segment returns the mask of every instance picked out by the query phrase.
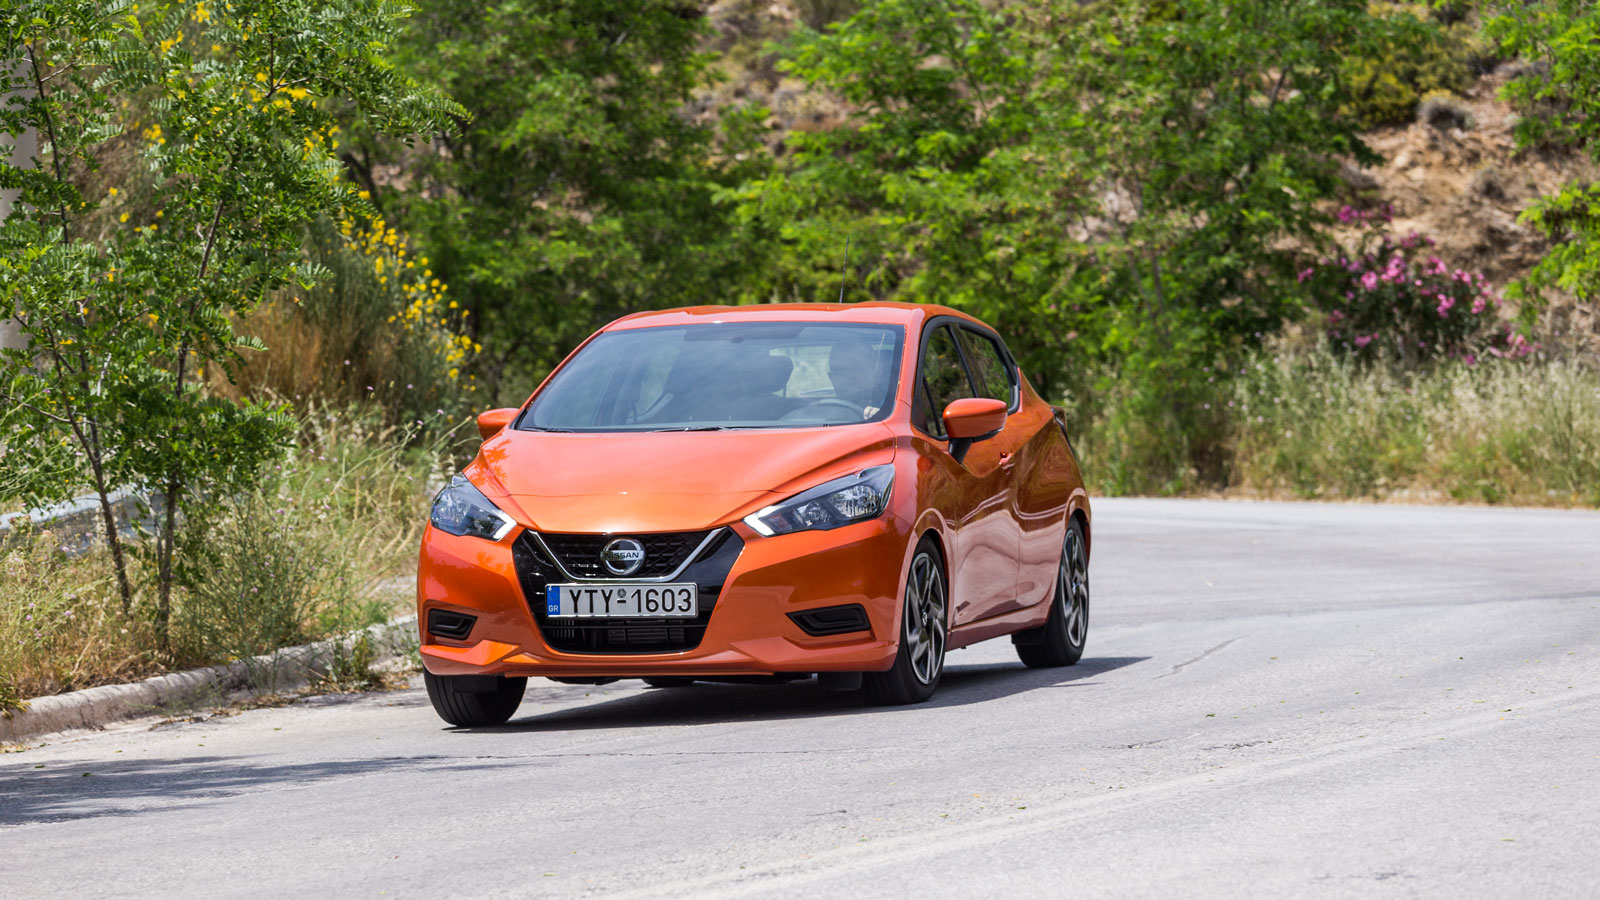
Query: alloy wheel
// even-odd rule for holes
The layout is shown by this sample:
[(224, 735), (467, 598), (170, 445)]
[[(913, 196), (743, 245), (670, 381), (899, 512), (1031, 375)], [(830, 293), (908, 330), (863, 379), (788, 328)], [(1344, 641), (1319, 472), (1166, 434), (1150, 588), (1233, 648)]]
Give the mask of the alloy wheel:
[(913, 675), (924, 685), (936, 682), (942, 668), (946, 643), (946, 590), (937, 561), (928, 552), (919, 552), (913, 561), (907, 583), (904, 622), (904, 638)]
[(1082, 646), (1086, 638), (1089, 594), (1087, 562), (1081, 537), (1076, 530), (1069, 529), (1066, 536), (1064, 550), (1059, 567), (1058, 595), (1062, 601), (1068, 641), (1074, 647)]

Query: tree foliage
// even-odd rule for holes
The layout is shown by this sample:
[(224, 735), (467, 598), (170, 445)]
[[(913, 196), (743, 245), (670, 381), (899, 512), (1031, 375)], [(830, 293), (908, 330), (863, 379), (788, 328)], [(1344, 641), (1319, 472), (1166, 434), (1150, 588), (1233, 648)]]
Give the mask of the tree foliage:
[[(747, 120), (734, 110), (716, 126), (697, 121), (687, 107), (710, 76), (699, 7), (677, 0), (553, 0), (549, 2), (434, 0), (423, 4), (401, 48), (400, 62), (420, 80), (462, 100), (472, 116), (456, 134), (440, 135), (430, 152), (405, 156), (405, 186), (376, 195), (387, 211), (406, 223), (469, 312), (467, 324), (485, 348), (477, 372), (512, 400), (594, 328), (620, 315), (641, 309), (729, 301), (729, 283), (755, 262), (729, 231), (729, 214), (712, 200), (718, 186), (736, 181), (762, 160), (751, 142)], [(361, 178), (393, 155), (393, 148), (365, 139), (346, 158)]]
[[(0, 292), (0, 316), (19, 319), (30, 346), (4, 354), (0, 382), (7, 409), (9, 490), (34, 500), (58, 496), (89, 480), (102, 496), (122, 485), (152, 488), (164, 494), (158, 543), (157, 631), (166, 634), (179, 507), (245, 486), (286, 437), (286, 423), (273, 407), (220, 400), (196, 376), (208, 366), (231, 368), (242, 350), (263, 349), (235, 333), (234, 322), (275, 289), (312, 283), (321, 273), (302, 258), (303, 227), (317, 215), (364, 207), (333, 156), (336, 124), (325, 100), (336, 97), (374, 127), (405, 133), (436, 130), (457, 108), (401, 76), (382, 55), (405, 10), (386, 0), (213, 0), (153, 5), (36, 0), (0, 12), (8, 58), (23, 58), (0, 91), (15, 94), (4, 115), (5, 132), (37, 128), (44, 138), (37, 166), (5, 166), (2, 184), (20, 186), (23, 198), (0, 228), (7, 268)], [(112, 142), (130, 144), (143, 171), (147, 203), (130, 203), (129, 191), (93, 178), (99, 150)], [(122, 209), (114, 226), (92, 237), (73, 230), (78, 215), (98, 208)], [(107, 503), (105, 529), (113, 542), (117, 531)]]
[[(1583, 0), (1541, 0), (1525, 3), (1495, 5), (1495, 15), (1486, 22), (1486, 30), (1508, 55), (1519, 56), (1531, 63), (1521, 76), (1506, 85), (1505, 94), (1523, 113), (1516, 127), (1519, 140), (1525, 147), (1543, 144), (1580, 148), (1600, 162), (1600, 8)], [(1552, 287), (1590, 302), (1600, 297), (1600, 182), (1581, 180), (1566, 185), (1533, 203), (1522, 218), (1553, 241), (1546, 255), (1520, 287), (1528, 295), (1536, 298)]]

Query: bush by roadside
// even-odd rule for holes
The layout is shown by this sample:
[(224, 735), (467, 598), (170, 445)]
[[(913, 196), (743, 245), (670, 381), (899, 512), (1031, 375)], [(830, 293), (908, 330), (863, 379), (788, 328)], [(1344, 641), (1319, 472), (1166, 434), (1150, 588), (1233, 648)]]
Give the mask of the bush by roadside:
[(172, 653), (159, 654), (151, 624), (152, 562), (146, 541), (135, 543), (136, 602), (132, 616), (123, 616), (107, 552), (97, 547), (77, 557), (64, 554), (49, 531), (23, 531), (8, 538), (0, 550), (0, 713), (24, 699), (242, 658), (375, 623), (409, 607), (412, 597), (410, 575), (431, 487), (449, 462), (454, 433), (444, 430), (424, 442), (415, 431), (384, 425), (370, 406), (314, 409), (301, 417), (299, 441), (255, 490), (203, 506), (180, 552), (179, 589), (174, 597)]

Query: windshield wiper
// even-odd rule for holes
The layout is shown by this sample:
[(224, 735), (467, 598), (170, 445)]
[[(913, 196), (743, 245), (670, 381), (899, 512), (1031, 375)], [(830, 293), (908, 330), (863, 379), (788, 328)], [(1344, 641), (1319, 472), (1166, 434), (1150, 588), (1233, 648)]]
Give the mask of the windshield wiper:
[(536, 426), (528, 425), (518, 429), (524, 431), (546, 432), (565, 433), (576, 433), (574, 429)]
[(742, 430), (757, 426), (710, 425), (705, 426), (691, 426), (657, 429), (652, 429), (651, 433), (672, 432), (704, 432), (721, 431)]

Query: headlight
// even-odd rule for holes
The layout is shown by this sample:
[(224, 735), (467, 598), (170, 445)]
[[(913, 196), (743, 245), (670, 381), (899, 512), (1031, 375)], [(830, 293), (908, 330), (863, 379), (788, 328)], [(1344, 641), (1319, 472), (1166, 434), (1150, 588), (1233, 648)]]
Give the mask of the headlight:
[(478, 537), (493, 541), (502, 539), (516, 523), (498, 508), (464, 476), (457, 475), (435, 496), (430, 515), (430, 521), (434, 527), (454, 535)]
[(892, 465), (883, 465), (866, 469), (856, 474), (833, 480), (782, 502), (765, 508), (744, 518), (745, 523), (764, 537), (806, 530), (828, 530), (875, 518), (884, 512), (889, 500), (894, 474)]

